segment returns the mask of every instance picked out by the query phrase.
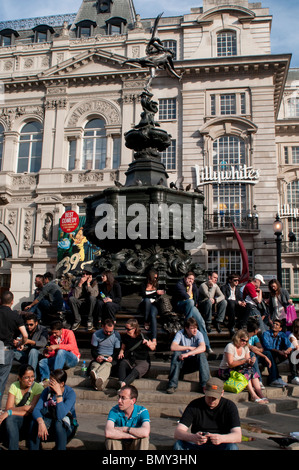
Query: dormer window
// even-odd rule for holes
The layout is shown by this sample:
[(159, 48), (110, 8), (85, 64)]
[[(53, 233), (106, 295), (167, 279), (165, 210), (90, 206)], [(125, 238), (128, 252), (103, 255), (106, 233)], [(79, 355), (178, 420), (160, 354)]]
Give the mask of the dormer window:
[(226, 31), (221, 31), (217, 36), (217, 56), (219, 57), (223, 57), (236, 56), (237, 54), (237, 38), (236, 33), (237, 32), (228, 30)]
[(119, 17), (113, 17), (106, 21), (107, 27), (107, 33), (108, 35), (112, 35), (123, 34), (125, 29), (125, 25), (127, 24), (127, 20), (125, 18)]
[(82, 38), (90, 37), (94, 35), (94, 32), (97, 25), (94, 21), (88, 20), (84, 20), (77, 23), (76, 22), (77, 32), (77, 37)]
[(54, 34), (55, 31), (54, 30), (51, 26), (45, 25), (40, 25), (33, 28), (34, 34), (34, 42), (37, 43), (50, 42), (52, 34)]
[(99, 0), (98, 3), (98, 9), (99, 13), (110, 13), (111, 9), (111, 3), (113, 3), (113, 1), (111, 0)]
[(19, 36), (18, 32), (12, 29), (6, 28), (8, 29), (1, 30), (0, 33), (0, 46), (5, 47), (13, 45), (15, 42), (15, 38)]

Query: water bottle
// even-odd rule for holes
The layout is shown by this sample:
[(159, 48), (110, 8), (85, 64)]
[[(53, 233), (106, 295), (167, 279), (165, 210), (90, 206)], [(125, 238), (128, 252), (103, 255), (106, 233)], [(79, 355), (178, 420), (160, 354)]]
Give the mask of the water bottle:
[(86, 376), (87, 370), (86, 362), (84, 359), (81, 370), (81, 374), (84, 378)]
[(100, 295), (102, 299), (105, 299), (106, 297), (104, 293), (102, 292), (100, 292)]

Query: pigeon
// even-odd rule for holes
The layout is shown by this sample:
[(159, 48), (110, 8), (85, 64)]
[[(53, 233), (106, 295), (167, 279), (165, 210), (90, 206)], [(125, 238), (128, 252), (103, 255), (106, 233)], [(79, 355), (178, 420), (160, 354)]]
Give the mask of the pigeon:
[(282, 448), (286, 448), (290, 445), (296, 442), (298, 443), (299, 441), (296, 439), (289, 437), (268, 437), (269, 440), (273, 440), (275, 442)]
[(191, 188), (191, 184), (187, 185), (185, 190), (188, 192), (188, 190), (189, 192)]
[(115, 180), (114, 182), (115, 186), (120, 187), (118, 188), (123, 187), (123, 184), (118, 181)]

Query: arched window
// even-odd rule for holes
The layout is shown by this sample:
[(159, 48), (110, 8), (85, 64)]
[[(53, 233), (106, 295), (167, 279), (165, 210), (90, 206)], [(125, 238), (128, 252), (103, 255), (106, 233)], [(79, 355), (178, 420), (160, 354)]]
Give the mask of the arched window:
[(0, 123), (0, 172), (2, 169), (2, 165), (3, 153), (4, 137), (4, 129), (2, 125)]
[(237, 37), (235, 32), (233, 31), (227, 30), (229, 31), (221, 31), (217, 36), (217, 56), (220, 57), (224, 57), (233, 56), (237, 55)]
[(105, 127), (105, 120), (99, 119), (93, 119), (86, 124), (84, 133), (83, 144), (83, 151), (82, 168), (83, 170), (94, 169), (104, 169), (106, 165), (107, 141)]
[(26, 124), (22, 129), (20, 133), (19, 146), (18, 162), (17, 173), (30, 172), (35, 173), (39, 171), (41, 166), (42, 147), (43, 137), (43, 130), (42, 125), (38, 122), (34, 121)]
[(219, 228), (225, 226), (232, 220), (235, 225), (240, 227), (247, 211), (247, 187), (249, 186), (244, 183), (237, 183), (235, 178), (229, 182), (225, 182), (226, 175), (229, 175), (233, 167), (235, 173), (242, 170), (242, 166), (246, 163), (246, 154), (245, 141), (238, 137), (225, 135), (217, 139), (213, 142), (213, 170), (220, 174), (223, 172), (223, 181), (219, 184), (213, 184), (213, 213), (218, 219)]

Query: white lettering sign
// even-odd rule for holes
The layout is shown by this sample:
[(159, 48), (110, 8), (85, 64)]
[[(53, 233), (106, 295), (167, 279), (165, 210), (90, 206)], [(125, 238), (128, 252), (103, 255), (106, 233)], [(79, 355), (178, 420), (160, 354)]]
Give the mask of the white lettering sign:
[(258, 182), (260, 175), (260, 171), (246, 165), (242, 165), (238, 167), (230, 166), (228, 169), (214, 170), (212, 166), (208, 166), (200, 168), (198, 165), (195, 165), (196, 181), (196, 186), (200, 186), (203, 185), (213, 183), (221, 184), (222, 182), (231, 183), (239, 183), (241, 182), (249, 184), (255, 184)]

